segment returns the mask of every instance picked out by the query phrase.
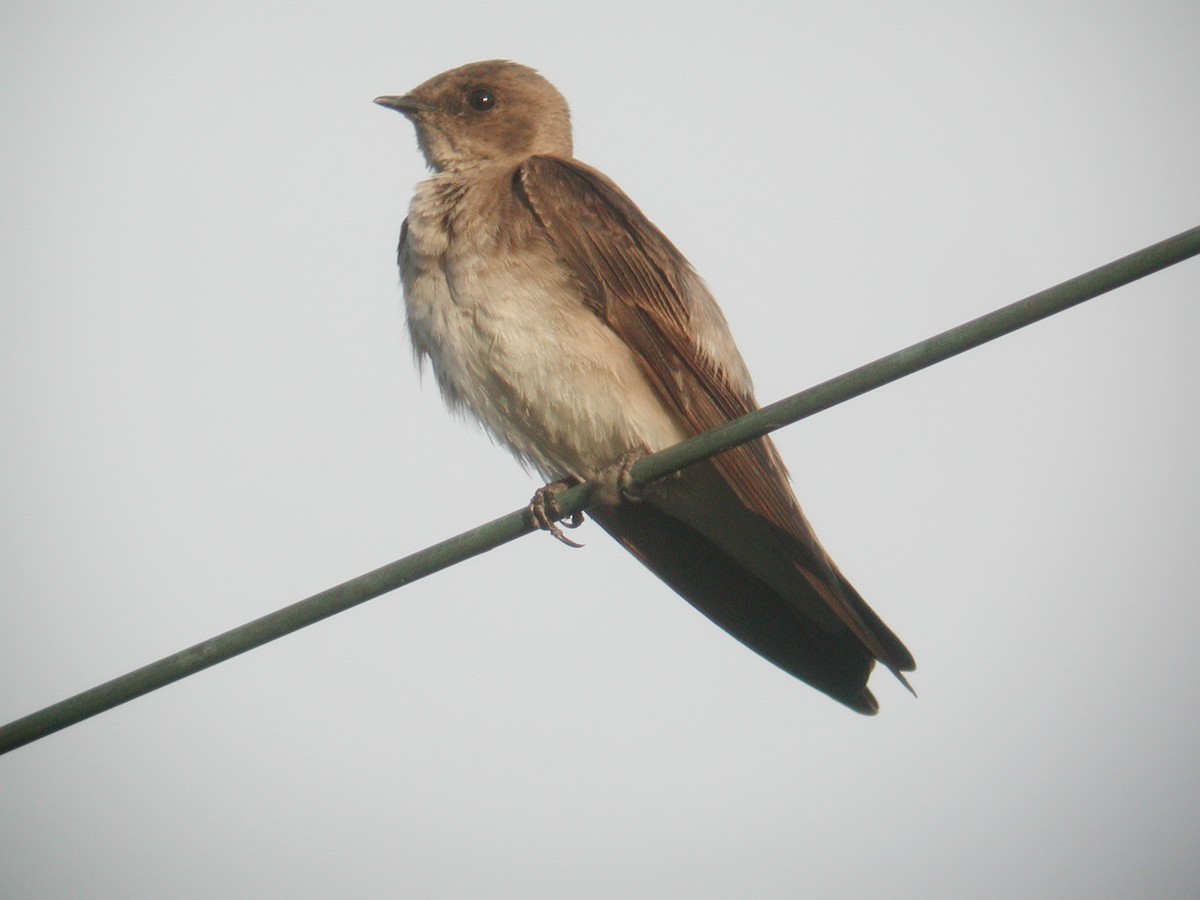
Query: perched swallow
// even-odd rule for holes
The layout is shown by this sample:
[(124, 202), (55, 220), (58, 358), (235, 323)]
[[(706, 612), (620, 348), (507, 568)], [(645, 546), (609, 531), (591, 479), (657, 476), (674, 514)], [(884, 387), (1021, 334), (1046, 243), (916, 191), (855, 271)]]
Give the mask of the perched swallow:
[[(631, 454), (657, 451), (757, 408), (750, 377), (718, 306), (688, 261), (610, 179), (573, 158), (569, 108), (557, 89), (532, 69), (505, 60), (469, 64), (434, 77), (404, 96), (380, 96), (375, 102), (403, 113), (415, 126), (419, 145), (434, 175), (418, 186), (401, 233), (398, 255), (411, 340), (419, 362), (429, 360), (447, 405), (471, 413), (491, 435), (548, 480), (590, 480)], [(639, 503), (619, 498), (588, 510), (597, 522), (659, 577), (720, 627), (784, 670), (862, 714), (878, 711), (866, 681), (877, 659), (897, 675), (914, 668), (913, 657), (840, 572), (816, 538), (789, 486), (787, 473), (773, 444), (765, 437), (645, 487)]]

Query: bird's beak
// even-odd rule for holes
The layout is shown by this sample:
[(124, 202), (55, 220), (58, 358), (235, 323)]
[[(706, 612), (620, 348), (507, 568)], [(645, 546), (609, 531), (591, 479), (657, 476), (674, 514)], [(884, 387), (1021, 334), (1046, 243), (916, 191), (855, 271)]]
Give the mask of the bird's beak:
[(373, 102), (382, 106), (399, 111), (407, 116), (418, 113), (436, 111), (437, 107), (416, 99), (409, 95), (402, 96), (382, 96), (375, 98)]

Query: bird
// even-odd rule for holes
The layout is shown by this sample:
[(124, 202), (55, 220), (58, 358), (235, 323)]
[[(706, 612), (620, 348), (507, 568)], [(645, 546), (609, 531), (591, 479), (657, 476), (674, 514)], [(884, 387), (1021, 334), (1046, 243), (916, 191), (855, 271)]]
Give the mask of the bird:
[[(377, 97), (374, 102), (403, 114), (412, 123), (431, 176), (417, 185), (401, 230), (397, 253), (409, 335), (418, 366), (430, 365), (447, 407), (476, 419), (487, 433), (553, 486), (628, 473), (629, 461), (679, 442), (758, 408), (748, 370), (715, 299), (688, 260), (609, 177), (574, 158), (570, 111), (562, 94), (538, 71), (510, 60), (473, 62), (434, 76), (406, 94)], [(781, 669), (861, 714), (875, 714), (879, 706), (867, 683), (877, 660), (908, 686), (903, 673), (916, 668), (912, 655), (846, 579), (818, 540), (793, 493), (783, 461), (766, 436), (639, 489), (610, 491), (587, 514), (647, 568), (718, 626)]]

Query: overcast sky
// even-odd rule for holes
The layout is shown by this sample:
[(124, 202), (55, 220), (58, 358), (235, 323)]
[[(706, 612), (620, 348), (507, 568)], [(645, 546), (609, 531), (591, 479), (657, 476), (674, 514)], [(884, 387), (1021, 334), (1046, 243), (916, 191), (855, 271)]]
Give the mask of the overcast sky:
[[(1195, 2), (1065, 3), (476, 3), (8, 2), (0, 8), (0, 718), (8, 721), (522, 505), (538, 483), (473, 427), (445, 414), (431, 378), (419, 379), (406, 339), (393, 248), (414, 185), (426, 175), (408, 122), (370, 102), (470, 60), (504, 57), (538, 67), (572, 102), (578, 156), (612, 176), (693, 261), (722, 304), (766, 403), (1200, 223), (1200, 7)], [(871, 682), (883, 712), (863, 719), (776, 669), (711, 625), (589, 524), (579, 552), (536, 534), (0, 758), (0, 893), (7, 897), (1182, 897), (1200, 890), (1200, 686), (1196, 658), (1200, 524), (1200, 262), (1193, 260), (778, 433), (807, 515), (843, 570), (916, 655), (915, 700), (882, 671)]]

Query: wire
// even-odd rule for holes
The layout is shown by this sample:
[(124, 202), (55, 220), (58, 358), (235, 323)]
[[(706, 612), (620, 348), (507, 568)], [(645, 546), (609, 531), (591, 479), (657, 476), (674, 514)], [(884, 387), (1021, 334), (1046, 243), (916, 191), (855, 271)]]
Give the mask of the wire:
[[(893, 353), (670, 448), (637, 461), (629, 472), (635, 487), (773, 431), (1191, 257), (1200, 254), (1200, 227), (1196, 227), (954, 328)], [(522, 508), (451, 538), (66, 699), (0, 727), (0, 755), (221, 662), (536, 530), (527, 508)], [(565, 518), (587, 507), (591, 486), (582, 484), (556, 496), (561, 518)]]

